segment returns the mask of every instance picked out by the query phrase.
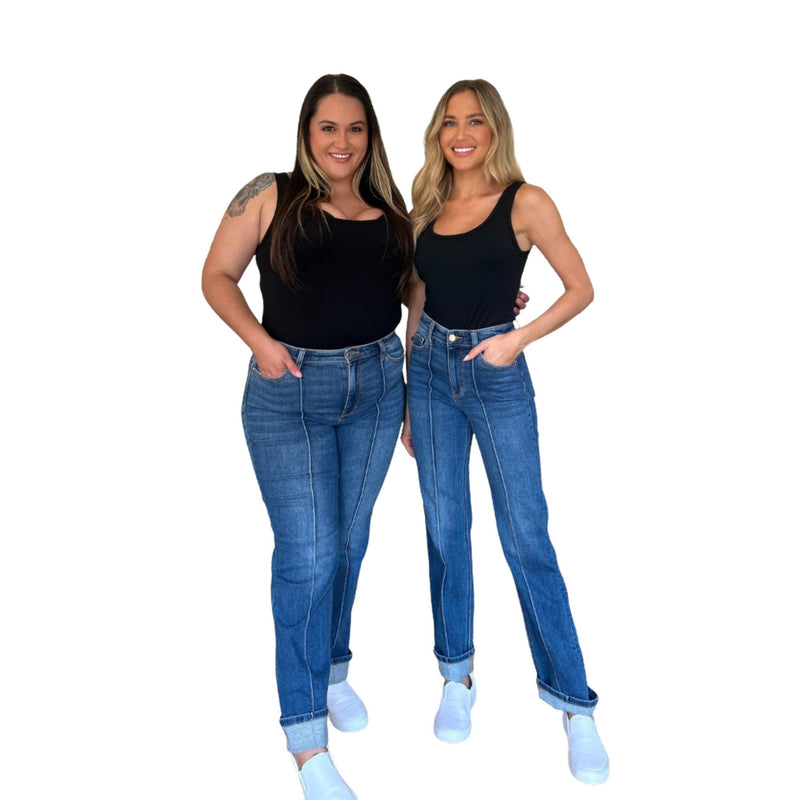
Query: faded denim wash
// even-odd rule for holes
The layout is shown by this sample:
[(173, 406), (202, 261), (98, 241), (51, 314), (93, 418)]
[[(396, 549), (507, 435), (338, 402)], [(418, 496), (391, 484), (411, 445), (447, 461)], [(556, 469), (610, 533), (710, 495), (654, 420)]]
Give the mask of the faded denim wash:
[(349, 647), (351, 615), (361, 563), (367, 547), (372, 510), (394, 451), (404, 410), (403, 347), (394, 332), (380, 341), (341, 350), (311, 350), (286, 346), (304, 375), (298, 380), (288, 372), (274, 379), (262, 376), (252, 358), (242, 408), (243, 423), (250, 454), (274, 534), (272, 565), (272, 605), (276, 638), (276, 670), (282, 721), (290, 752), (299, 752), (327, 745), (327, 686), (345, 679), (352, 654)]
[(509, 367), (494, 366), (481, 355), (465, 363), (462, 358), (481, 340), (514, 329), (512, 323), (479, 330), (447, 330), (424, 314), (412, 341), (408, 388), (412, 438), (422, 493), (426, 521), (435, 650), (442, 676), (456, 682), (471, 672), (474, 652), (473, 633), (474, 596), (471, 557), (471, 512), (468, 467), (474, 433), (487, 471), (501, 544), (517, 588), (542, 699), (556, 708), (576, 713), (591, 713), (598, 697), (587, 685), (583, 661), (565, 587), (548, 533), (548, 511), (541, 483), (537, 422), (533, 388), (523, 354)]

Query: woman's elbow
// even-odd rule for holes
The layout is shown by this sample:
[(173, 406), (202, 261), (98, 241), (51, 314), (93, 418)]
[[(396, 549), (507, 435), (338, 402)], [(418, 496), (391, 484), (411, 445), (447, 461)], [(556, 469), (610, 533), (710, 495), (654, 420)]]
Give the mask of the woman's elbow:
[(594, 299), (594, 289), (591, 282), (587, 282), (576, 285), (571, 288), (572, 297), (577, 309), (576, 313), (579, 313), (589, 306)]
[(218, 295), (220, 290), (224, 285), (226, 281), (226, 276), (217, 270), (206, 266), (203, 270), (201, 280), (201, 290), (203, 295), (207, 302), (213, 306), (214, 300)]
[(212, 280), (211, 277), (206, 269), (204, 269), (201, 276), (201, 290), (203, 295), (206, 300), (210, 302), (209, 297), (210, 297)]

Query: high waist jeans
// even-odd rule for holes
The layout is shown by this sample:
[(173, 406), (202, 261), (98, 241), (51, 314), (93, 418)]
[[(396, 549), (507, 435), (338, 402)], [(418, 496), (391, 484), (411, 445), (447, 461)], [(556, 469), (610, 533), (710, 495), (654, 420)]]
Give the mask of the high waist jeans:
[(590, 713), (598, 697), (587, 685), (583, 660), (568, 602), (567, 593), (548, 534), (548, 511), (541, 484), (537, 423), (533, 388), (523, 355), (507, 368), (493, 365), (481, 355), (465, 363), (462, 358), (480, 341), (513, 328), (512, 323), (479, 330), (447, 330), (424, 314), (412, 342), (408, 388), (412, 438), (425, 510), (436, 657), (443, 677), (457, 682), (471, 671), (473, 655), (473, 585), (471, 559), (471, 512), (468, 468), (471, 443), (474, 432), (487, 471), (501, 543), (517, 589), (542, 699), (556, 708), (577, 713)]
[(242, 408), (243, 423), (249, 450), (274, 534), (272, 565), (272, 605), (276, 638), (276, 670), (282, 721), (290, 752), (299, 752), (327, 745), (327, 686), (345, 679), (352, 654), (349, 648), (351, 614), (360, 567), (366, 550), (372, 511), (394, 451), (404, 410), (403, 347), (397, 335), (392, 334), (377, 342), (334, 351), (287, 348), (304, 375), (300, 380), (287, 372), (274, 379), (262, 376), (251, 359)]

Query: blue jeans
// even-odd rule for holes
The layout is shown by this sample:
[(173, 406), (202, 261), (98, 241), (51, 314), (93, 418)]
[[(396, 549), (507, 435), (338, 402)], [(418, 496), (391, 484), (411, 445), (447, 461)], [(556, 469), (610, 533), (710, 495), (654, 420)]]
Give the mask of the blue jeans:
[(327, 745), (327, 686), (345, 679), (352, 654), (349, 648), (351, 614), (360, 567), (367, 547), (372, 510), (394, 451), (404, 410), (403, 347), (395, 333), (376, 342), (336, 351), (287, 348), (304, 375), (299, 380), (287, 372), (273, 380), (261, 375), (251, 359), (242, 410), (246, 440), (274, 534), (271, 595), (276, 638), (276, 670), (282, 722), (291, 753)]
[(513, 328), (512, 323), (479, 330), (447, 330), (424, 314), (412, 342), (408, 390), (412, 437), (422, 493), (426, 522), (435, 647), (442, 676), (456, 682), (471, 672), (473, 655), (473, 590), (470, 531), (469, 455), (474, 432), (487, 471), (501, 543), (518, 591), (541, 698), (556, 708), (577, 713), (591, 713), (598, 697), (587, 685), (584, 666), (565, 587), (547, 530), (548, 512), (541, 481), (534, 391), (523, 355), (508, 367), (494, 366), (481, 355), (465, 363), (462, 358), (480, 341)]

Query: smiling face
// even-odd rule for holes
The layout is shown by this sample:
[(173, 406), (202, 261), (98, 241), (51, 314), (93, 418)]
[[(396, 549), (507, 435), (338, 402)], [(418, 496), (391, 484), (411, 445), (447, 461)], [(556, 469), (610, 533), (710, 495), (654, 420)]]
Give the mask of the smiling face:
[(350, 180), (355, 172), (366, 156), (369, 142), (365, 110), (361, 102), (355, 98), (340, 94), (330, 94), (320, 100), (315, 113), (309, 122), (309, 147), (311, 155), (317, 165), (331, 182)]
[(447, 102), (444, 118), (439, 134), (439, 143), (446, 161), (456, 170), (466, 170), (481, 167), (484, 162), (493, 138), (493, 133), (483, 113), (476, 94), (472, 91), (465, 91), (453, 95)]

